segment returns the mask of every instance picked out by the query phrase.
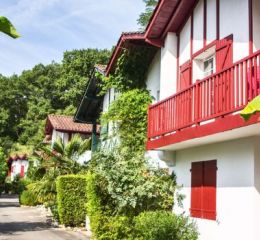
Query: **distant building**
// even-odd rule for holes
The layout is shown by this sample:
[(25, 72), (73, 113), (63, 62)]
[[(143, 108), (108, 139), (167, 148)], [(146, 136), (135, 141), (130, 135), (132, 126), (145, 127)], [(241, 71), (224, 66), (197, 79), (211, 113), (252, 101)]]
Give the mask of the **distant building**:
[[(92, 124), (87, 124), (77, 123), (73, 121), (73, 117), (61, 115), (48, 115), (47, 119), (46, 119), (44, 143), (48, 143), (52, 146), (56, 140), (60, 138), (63, 142), (65, 144), (69, 143), (69, 142), (73, 136), (73, 135), (78, 134), (80, 135), (82, 139), (86, 139), (91, 138), (92, 134)], [(83, 163), (84, 162), (88, 161), (91, 157), (91, 151), (87, 151), (84, 155), (80, 157), (79, 162)]]
[(8, 168), (8, 176), (12, 177), (11, 178), (11, 180), (14, 180), (15, 177), (18, 176), (22, 178), (26, 177), (26, 175), (29, 165), (28, 157), (27, 154), (16, 154), (14, 155), (9, 157), (8, 162), (7, 160)]

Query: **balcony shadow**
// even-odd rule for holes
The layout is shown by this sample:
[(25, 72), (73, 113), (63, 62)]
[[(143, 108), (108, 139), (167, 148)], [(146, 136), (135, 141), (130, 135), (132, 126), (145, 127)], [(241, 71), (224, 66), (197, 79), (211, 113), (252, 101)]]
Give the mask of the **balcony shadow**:
[(26, 222), (10, 222), (0, 223), (0, 236), (1, 234), (10, 235), (16, 235), (18, 231), (19, 232), (26, 232), (37, 231), (37, 232), (46, 230), (49, 228), (46, 223), (40, 222), (30, 222), (24, 221)]

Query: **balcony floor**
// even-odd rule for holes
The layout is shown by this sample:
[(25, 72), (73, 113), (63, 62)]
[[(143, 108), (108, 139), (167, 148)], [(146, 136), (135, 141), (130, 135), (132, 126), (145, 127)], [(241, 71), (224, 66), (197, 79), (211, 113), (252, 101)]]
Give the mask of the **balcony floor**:
[(234, 115), (223, 118), (218, 119), (212, 122), (197, 126), (190, 127), (178, 132), (160, 137), (160, 138), (148, 141), (147, 144), (147, 150), (178, 150), (197, 146), (214, 143), (226, 141), (241, 138), (260, 135), (260, 113), (253, 116), (250, 120), (246, 122), (241, 118), (239, 114)]

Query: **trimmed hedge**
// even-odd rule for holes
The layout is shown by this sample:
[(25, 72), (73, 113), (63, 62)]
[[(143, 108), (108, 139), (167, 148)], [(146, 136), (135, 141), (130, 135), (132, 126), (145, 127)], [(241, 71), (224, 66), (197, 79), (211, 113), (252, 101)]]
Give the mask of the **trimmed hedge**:
[(86, 213), (86, 198), (87, 200), (86, 193), (86, 177), (78, 175), (67, 175), (65, 176), (61, 176), (57, 178), (56, 186), (57, 188), (57, 198), (58, 212), (60, 223), (66, 226), (72, 226), (72, 227), (84, 225), (85, 221)]

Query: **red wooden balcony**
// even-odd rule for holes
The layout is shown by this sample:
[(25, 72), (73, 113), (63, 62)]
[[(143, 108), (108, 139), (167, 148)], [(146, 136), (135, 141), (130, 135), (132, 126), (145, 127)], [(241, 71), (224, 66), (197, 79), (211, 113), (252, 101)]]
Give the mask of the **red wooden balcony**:
[(202, 124), (207, 124), (207, 121), (212, 120), (232, 114), (240, 110), (252, 99), (260, 93), (260, 50), (254, 54), (235, 63), (233, 65), (226, 69), (202, 80), (199, 80), (188, 88), (153, 105), (149, 106), (148, 117), (148, 140), (147, 149), (154, 149), (154, 144), (150, 144), (154, 141), (157, 141), (165, 137), (170, 135), (174, 138), (174, 134), (179, 133), (183, 130), (194, 126), (198, 126)]

